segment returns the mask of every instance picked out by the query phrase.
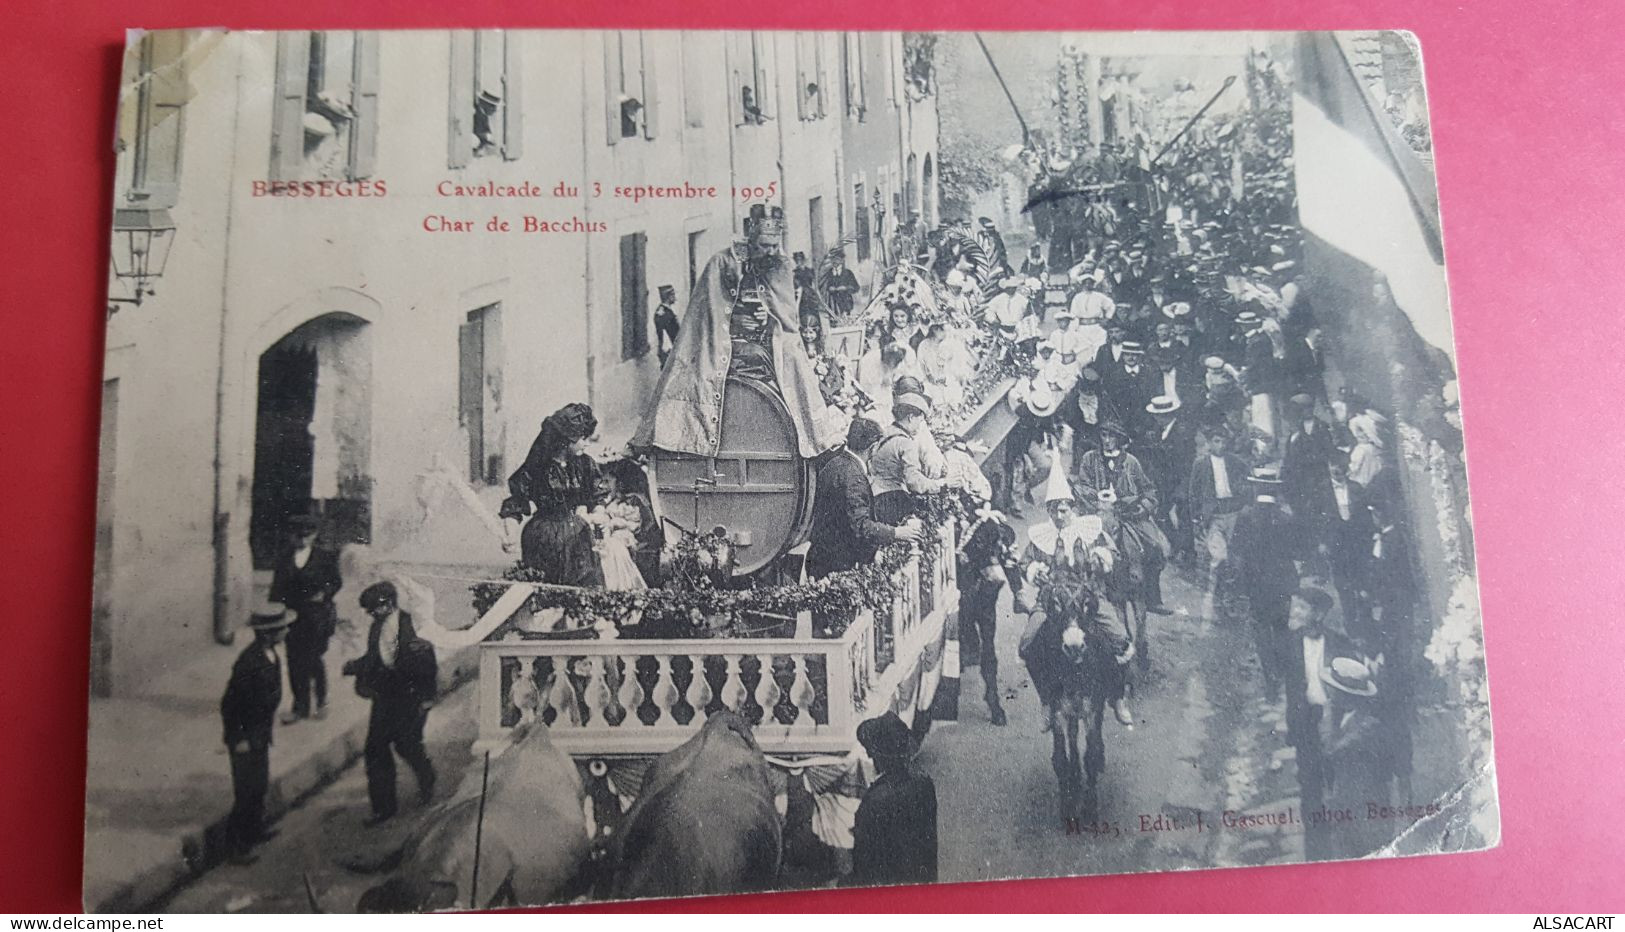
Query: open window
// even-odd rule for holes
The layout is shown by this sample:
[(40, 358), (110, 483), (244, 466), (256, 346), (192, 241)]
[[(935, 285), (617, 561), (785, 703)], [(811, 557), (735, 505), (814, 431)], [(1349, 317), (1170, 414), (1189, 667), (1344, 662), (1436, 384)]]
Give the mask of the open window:
[(658, 130), (657, 82), (651, 45), (645, 33), (621, 30), (604, 32), (605, 54), (606, 141), (612, 146), (624, 139), (641, 137), (654, 139)]
[(865, 119), (867, 107), (865, 92), (865, 69), (862, 33), (848, 32), (842, 34), (842, 53), (843, 75), (846, 94), (845, 98), (846, 114), (860, 121)]
[(449, 116), (449, 167), (463, 168), (473, 160), (487, 157), (513, 160), (521, 156), (523, 140), (519, 44), (505, 30), (459, 30), (451, 33), (451, 110)]
[(819, 33), (799, 32), (795, 34), (795, 61), (797, 80), (796, 86), (798, 117), (804, 121), (821, 119), (827, 114), (827, 84), (824, 65), (823, 44)]
[(374, 31), (279, 32), (276, 51), (276, 99), (272, 127), (271, 175), (274, 180), (358, 180), (373, 175), (377, 147), (378, 33)]
[(736, 125), (760, 124), (773, 118), (772, 96), (773, 90), (768, 69), (766, 41), (760, 32), (730, 33), (731, 85)]

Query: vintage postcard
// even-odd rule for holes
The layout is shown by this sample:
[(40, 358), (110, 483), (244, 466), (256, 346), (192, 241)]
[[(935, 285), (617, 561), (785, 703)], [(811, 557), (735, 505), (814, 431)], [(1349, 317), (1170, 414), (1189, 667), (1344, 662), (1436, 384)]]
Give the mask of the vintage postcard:
[(265, 32), (132, 31), (120, 89), (100, 455), (84, 888), (90, 910), (418, 911), (778, 890), (1210, 868), (1465, 851), (1498, 843), (1499, 819), (1455, 364), (1420, 48), (1404, 33), (953, 33), (456, 30)]

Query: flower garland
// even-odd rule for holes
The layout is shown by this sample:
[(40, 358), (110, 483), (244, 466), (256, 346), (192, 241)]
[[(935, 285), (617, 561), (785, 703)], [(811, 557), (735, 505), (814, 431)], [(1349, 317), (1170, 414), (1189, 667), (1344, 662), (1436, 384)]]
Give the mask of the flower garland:
[[(615, 622), (640, 615), (643, 622), (665, 621), (702, 638), (714, 631), (738, 632), (751, 615), (793, 616), (810, 609), (820, 627), (817, 637), (839, 637), (862, 608), (888, 613), (899, 593), (897, 574), (917, 555), (922, 578), (931, 578), (938, 555), (935, 543), (943, 526), (963, 512), (956, 493), (940, 492), (920, 497), (921, 538), (927, 545), (919, 548), (898, 542), (880, 549), (874, 562), (805, 583), (730, 589), (715, 588), (706, 577), (692, 587), (633, 590), (609, 590), (548, 584), (540, 571), (518, 565), (502, 574), (505, 581), (530, 583), (538, 586), (523, 607), (534, 613), (550, 609), (562, 610), (569, 626), (585, 628), (606, 619)], [(474, 612), (483, 617), (509, 587), (501, 582), (479, 582), (470, 587)]]

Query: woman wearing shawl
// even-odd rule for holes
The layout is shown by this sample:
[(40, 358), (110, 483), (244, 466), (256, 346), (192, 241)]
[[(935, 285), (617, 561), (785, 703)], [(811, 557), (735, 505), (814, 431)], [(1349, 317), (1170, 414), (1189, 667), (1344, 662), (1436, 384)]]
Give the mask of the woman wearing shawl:
[(590, 529), (581, 515), (602, 502), (597, 464), (581, 450), (586, 440), (596, 432), (597, 423), (590, 406), (572, 402), (546, 418), (523, 464), (509, 477), (510, 496), (503, 502), (499, 514), (504, 520), (525, 521), (520, 536), (522, 566), (542, 572), (546, 582), (565, 585), (602, 587), (605, 581)]

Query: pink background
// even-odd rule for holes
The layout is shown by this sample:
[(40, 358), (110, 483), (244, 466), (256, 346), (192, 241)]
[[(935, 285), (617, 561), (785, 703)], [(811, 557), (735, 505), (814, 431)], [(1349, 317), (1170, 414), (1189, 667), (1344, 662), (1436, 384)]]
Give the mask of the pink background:
[(1600, 911), (1625, 906), (1625, 643), (1622, 523), (1620, 398), (1625, 392), (1619, 317), (1625, 305), (1625, 240), (1618, 214), (1625, 177), (1620, 96), (1625, 92), (1625, 8), (1615, 3), (1225, 0), (1182, 6), (1145, 0), (843, 3), (639, 2), (560, 5), (482, 0), (417, 4), (417, 13), (385, 0), (281, 0), (252, 15), (209, 0), (7, 3), (0, 97), (0, 192), (0, 491), (0, 749), (7, 763), (0, 778), (0, 911), (74, 911), (79, 905), (93, 508), (115, 93), (124, 27), (229, 25), (261, 28), (459, 26), (1083, 29), (1087, 28), (1410, 28), (1422, 41), (1432, 112), (1470, 461), (1505, 828), (1501, 847), (1488, 853), (1364, 863), (715, 899), (666, 904), (683, 910), (1399, 910)]

